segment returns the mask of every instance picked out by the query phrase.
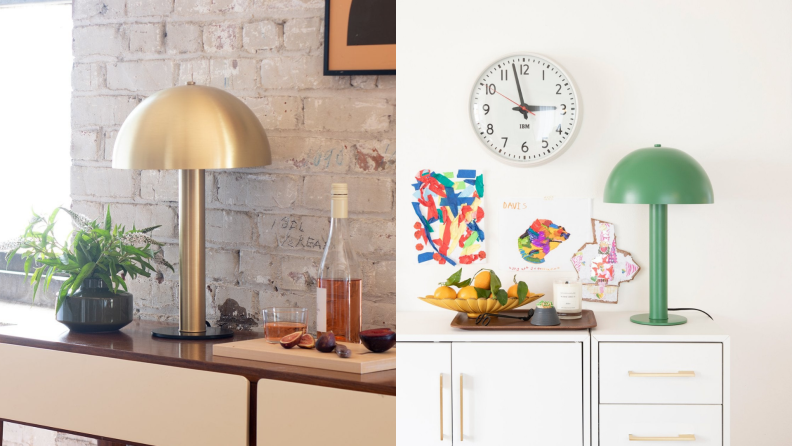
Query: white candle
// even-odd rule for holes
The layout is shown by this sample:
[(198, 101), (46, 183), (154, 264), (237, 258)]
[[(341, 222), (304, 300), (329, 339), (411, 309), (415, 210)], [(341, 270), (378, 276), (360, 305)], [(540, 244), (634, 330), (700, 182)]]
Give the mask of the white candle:
[(575, 280), (562, 279), (554, 281), (553, 287), (554, 297), (554, 305), (560, 319), (578, 319), (582, 317), (582, 282)]

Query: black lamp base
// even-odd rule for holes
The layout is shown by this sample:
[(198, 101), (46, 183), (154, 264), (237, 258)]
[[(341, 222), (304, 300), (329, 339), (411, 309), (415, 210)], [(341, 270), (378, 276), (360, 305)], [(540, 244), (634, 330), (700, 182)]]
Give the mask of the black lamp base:
[(229, 338), (234, 336), (234, 332), (229, 329), (217, 327), (207, 327), (205, 332), (189, 333), (179, 331), (179, 327), (164, 327), (152, 331), (152, 336), (157, 338), (186, 340), (208, 340)]

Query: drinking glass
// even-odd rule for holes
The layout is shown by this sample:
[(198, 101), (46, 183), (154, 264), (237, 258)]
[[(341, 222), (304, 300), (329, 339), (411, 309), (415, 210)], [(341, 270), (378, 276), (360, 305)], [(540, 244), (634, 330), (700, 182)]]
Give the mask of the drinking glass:
[(306, 332), (307, 327), (306, 316), (307, 308), (280, 308), (272, 307), (263, 309), (264, 331), (266, 341), (270, 343), (278, 343), (282, 337), (295, 332), (300, 331)]

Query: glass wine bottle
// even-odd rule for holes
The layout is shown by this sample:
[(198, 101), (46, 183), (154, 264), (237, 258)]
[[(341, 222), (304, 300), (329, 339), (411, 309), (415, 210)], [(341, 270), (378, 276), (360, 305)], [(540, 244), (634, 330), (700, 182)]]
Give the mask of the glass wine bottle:
[(358, 343), (362, 324), (362, 280), (359, 266), (356, 262), (349, 235), (348, 226), (348, 189), (346, 183), (334, 183), (331, 187), (331, 211), (330, 230), (320, 265), (317, 286), (317, 333), (320, 337), (324, 332), (332, 331), (338, 341)]

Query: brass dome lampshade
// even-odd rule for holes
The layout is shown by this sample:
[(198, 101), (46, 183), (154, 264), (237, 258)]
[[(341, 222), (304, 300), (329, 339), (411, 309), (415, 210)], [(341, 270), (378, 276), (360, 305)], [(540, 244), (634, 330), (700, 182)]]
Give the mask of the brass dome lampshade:
[(234, 336), (231, 330), (206, 325), (205, 243), (205, 170), (265, 166), (271, 163), (270, 146), (264, 129), (252, 111), (239, 99), (223, 90), (190, 82), (185, 86), (179, 86), (160, 91), (146, 99), (134, 109), (124, 122), (118, 133), (113, 152), (112, 167), (122, 169), (179, 170), (179, 252), (180, 259), (179, 326), (153, 330), (154, 337), (185, 339), (211, 339)]

